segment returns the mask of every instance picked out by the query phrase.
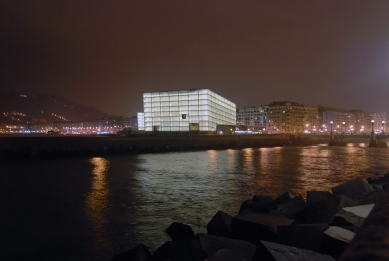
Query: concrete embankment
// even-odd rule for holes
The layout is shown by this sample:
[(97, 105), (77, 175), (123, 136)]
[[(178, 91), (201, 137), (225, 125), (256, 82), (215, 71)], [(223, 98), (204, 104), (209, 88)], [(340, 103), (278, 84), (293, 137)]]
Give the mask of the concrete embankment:
[(278, 135), (177, 135), (118, 137), (114, 136), (58, 135), (24, 136), (8, 135), (0, 136), (0, 158), (29, 157), (88, 156), (108, 155), (115, 154), (148, 153), (159, 152), (200, 150), (217, 149), (232, 149), (262, 147), (270, 147), (290, 145), (309, 145), (327, 142), (328, 137), (324, 136), (310, 137), (306, 136), (297, 138), (293, 140), (291, 135), (287, 134), (280, 134)]

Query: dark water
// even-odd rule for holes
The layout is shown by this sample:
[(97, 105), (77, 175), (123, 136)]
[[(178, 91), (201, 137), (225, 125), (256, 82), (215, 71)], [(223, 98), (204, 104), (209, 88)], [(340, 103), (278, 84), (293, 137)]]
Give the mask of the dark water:
[(365, 144), (350, 144), (346, 147), (330, 147), (324, 146), (268, 148), (136, 155), (107, 158), (36, 160), (1, 162), (0, 189), (0, 260), (109, 260), (114, 255), (143, 242), (153, 251), (168, 239), (162, 231), (175, 220), (191, 225), (195, 232), (205, 232), (207, 223), (219, 209), (233, 215), (237, 214), (242, 201), (256, 194), (269, 194), (274, 197), (286, 191), (305, 196), (307, 190), (327, 190), (340, 183), (355, 177), (368, 177), (378, 173), (383, 174), (389, 170), (389, 148), (367, 148)]

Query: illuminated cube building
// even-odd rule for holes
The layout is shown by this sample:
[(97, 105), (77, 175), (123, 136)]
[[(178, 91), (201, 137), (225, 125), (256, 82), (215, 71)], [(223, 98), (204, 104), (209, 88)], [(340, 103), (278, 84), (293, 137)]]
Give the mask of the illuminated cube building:
[(216, 131), (216, 125), (236, 125), (236, 105), (230, 101), (207, 89), (197, 89), (195, 90), (184, 90), (160, 92), (149, 92), (143, 94), (144, 114), (144, 122), (138, 122), (138, 126), (144, 126), (144, 131)]

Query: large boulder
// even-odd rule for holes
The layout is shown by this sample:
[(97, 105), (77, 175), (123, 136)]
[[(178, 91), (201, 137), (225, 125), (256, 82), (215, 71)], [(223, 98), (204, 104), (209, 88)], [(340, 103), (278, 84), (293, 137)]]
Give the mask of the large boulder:
[[(200, 242), (203, 250), (209, 258), (206, 260), (229, 260), (233, 257), (238, 258), (234, 260), (252, 260), (254, 256), (256, 250), (256, 246), (254, 244), (244, 241), (227, 238), (214, 236), (200, 233), (199, 232), (198, 237)], [(223, 257), (224, 259), (220, 259)]]
[(206, 259), (206, 261), (246, 261), (248, 260), (239, 256), (226, 249), (222, 249), (218, 251), (211, 256)]
[(167, 261), (165, 260), (174, 261), (202, 261), (207, 257), (202, 249), (200, 242), (197, 240), (177, 240), (175, 241), (169, 241), (164, 244), (158, 249), (156, 251), (153, 255), (153, 261)]
[(323, 253), (327, 254), (335, 258), (336, 259), (338, 259), (345, 249), (349, 244), (355, 235), (355, 233), (345, 229), (335, 226), (331, 226), (323, 233), (322, 242), (320, 252)]
[(251, 242), (255, 244), (259, 244), (261, 240), (273, 241), (276, 239), (276, 235), (277, 227), (282, 226), (287, 226), (293, 223), (293, 220), (282, 217), (278, 217), (259, 213), (248, 212), (244, 212), (234, 217), (233, 218), (231, 224), (232, 233), (232, 237), (234, 238)]
[(207, 230), (208, 234), (218, 236), (224, 237), (228, 237), (231, 233), (231, 224), (232, 216), (222, 211), (218, 211), (213, 217), (207, 225)]
[(240, 208), (239, 213), (241, 213), (245, 211), (257, 212), (265, 214), (274, 209), (276, 209), (276, 204), (274, 200), (269, 196), (265, 195), (254, 195), (252, 199), (251, 200), (247, 200), (243, 202)]
[(378, 201), (379, 197), (385, 192), (382, 190), (375, 190), (366, 194), (364, 194), (356, 198), (356, 199), (360, 205), (363, 205), (374, 204)]
[(152, 256), (149, 250), (144, 244), (141, 244), (136, 247), (119, 254), (115, 256), (110, 260), (112, 261), (153, 261)]
[(306, 205), (305, 201), (301, 195), (299, 195), (277, 206), (277, 211), (284, 216), (291, 219), (295, 220), (295, 222), (299, 223), (303, 223), (304, 219), (304, 210), (306, 206)]
[(171, 237), (172, 241), (179, 240), (183, 240), (183, 239), (187, 240), (191, 240), (195, 239), (195, 235), (194, 232), (190, 226), (188, 225), (177, 222), (173, 222), (169, 227), (165, 229), (165, 232)]
[(329, 200), (334, 195), (330, 192), (328, 191), (307, 191), (307, 202), (308, 204), (312, 204), (315, 203)]
[(303, 249), (311, 250), (317, 252), (320, 250), (322, 236), (324, 232), (329, 228), (329, 224), (300, 224), (302, 225), (283, 226), (279, 226), (277, 230), (277, 243), (279, 244), (291, 246)]
[(389, 183), (389, 177), (385, 176), (381, 176), (377, 177), (371, 177), (367, 179), (367, 182), (371, 185), (379, 185), (383, 186)]
[(262, 244), (258, 247), (259, 256), (261, 257), (260, 261), (303, 261), (301, 260), (308, 261), (335, 261), (335, 259), (330, 256), (323, 254), (314, 252), (309, 250), (283, 245), (265, 241), (261, 241)]
[(247, 211), (261, 213), (265, 214), (269, 212), (271, 209), (267, 205), (256, 202), (252, 200), (248, 199), (243, 202), (240, 207), (239, 212), (240, 213)]
[(285, 192), (274, 200), (276, 205), (278, 206), (279, 205), (284, 203), (288, 201), (294, 197), (291, 193), (287, 192)]
[(363, 205), (359, 206), (342, 208), (335, 216), (334, 225), (351, 225), (360, 228), (369, 214), (373, 208), (375, 204), (371, 204), (369, 205)]
[(364, 194), (374, 191), (373, 187), (365, 180), (361, 178), (357, 178), (349, 181), (332, 188), (332, 192), (335, 196), (338, 195), (345, 195), (351, 198), (355, 199)]
[(326, 201), (318, 202), (307, 206), (305, 210), (305, 222), (309, 224), (324, 224), (322, 223), (331, 224), (334, 220), (335, 216), (341, 208), (346, 207), (350, 207), (359, 205), (357, 201), (343, 195), (339, 195), (333, 197)]

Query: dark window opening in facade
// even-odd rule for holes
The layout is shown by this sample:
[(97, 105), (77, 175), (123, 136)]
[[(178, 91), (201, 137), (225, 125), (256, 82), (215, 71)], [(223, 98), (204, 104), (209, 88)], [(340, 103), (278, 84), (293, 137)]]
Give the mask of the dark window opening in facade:
[(182, 119), (186, 119), (186, 114), (182, 114)]

